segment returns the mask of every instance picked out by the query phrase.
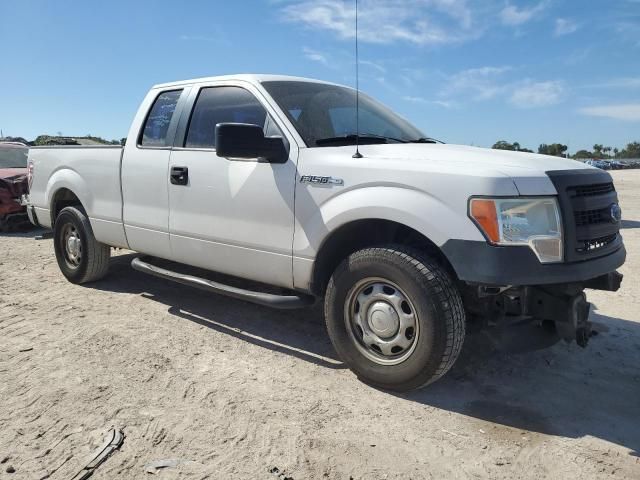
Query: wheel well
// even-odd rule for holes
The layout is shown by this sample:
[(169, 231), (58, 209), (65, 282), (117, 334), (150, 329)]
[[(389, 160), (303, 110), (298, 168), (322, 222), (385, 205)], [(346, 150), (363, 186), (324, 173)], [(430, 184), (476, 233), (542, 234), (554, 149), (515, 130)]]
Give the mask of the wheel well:
[(311, 290), (315, 295), (323, 296), (330, 277), (341, 261), (351, 254), (361, 249), (378, 245), (390, 244), (403, 245), (418, 249), (428, 254), (442, 265), (457, 279), (453, 268), (444, 254), (432, 241), (418, 231), (397, 222), (379, 219), (368, 219), (351, 222), (340, 227), (325, 240), (317, 254), (313, 272)]
[(60, 211), (64, 208), (68, 206), (80, 206), (82, 205), (80, 201), (76, 195), (70, 190), (65, 188), (60, 188), (54, 195), (51, 205), (51, 213), (52, 225), (54, 225), (57, 217)]

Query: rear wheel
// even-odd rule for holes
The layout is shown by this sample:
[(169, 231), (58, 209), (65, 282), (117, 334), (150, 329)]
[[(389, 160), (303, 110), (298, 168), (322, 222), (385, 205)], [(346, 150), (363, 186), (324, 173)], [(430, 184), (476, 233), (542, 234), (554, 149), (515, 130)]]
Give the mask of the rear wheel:
[(104, 277), (108, 273), (110, 254), (110, 247), (97, 241), (94, 236), (88, 217), (81, 207), (67, 207), (62, 209), (55, 221), (54, 232), (54, 247), (59, 267), (65, 277), (72, 283), (80, 284), (98, 280)]
[(419, 251), (400, 246), (361, 249), (341, 263), (330, 280), (325, 299), (325, 315), (328, 331), (336, 351), (343, 360), (363, 381), (387, 389), (402, 391), (421, 387), (438, 379), (450, 369), (459, 355), (465, 337), (465, 316), (460, 295), (449, 274), (444, 268)]

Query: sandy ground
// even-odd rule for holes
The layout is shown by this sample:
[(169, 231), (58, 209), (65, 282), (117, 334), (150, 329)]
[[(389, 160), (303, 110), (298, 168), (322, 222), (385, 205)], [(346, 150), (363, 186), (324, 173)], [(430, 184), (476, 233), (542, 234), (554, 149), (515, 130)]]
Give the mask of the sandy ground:
[[(462, 358), (446, 378), (425, 390), (398, 396), (367, 387), (338, 361), (327, 338), (319, 308), (281, 313), (147, 277), (129, 268), (130, 253), (113, 258), (109, 278), (85, 288), (67, 283), (58, 271), (50, 240), (34, 241), (33, 233), (0, 235), (0, 478), (69, 479), (83, 467), (113, 425), (125, 429), (125, 444), (95, 472), (94, 479), (134, 478), (257, 479), (357, 479), (490, 478), (495, 479), (640, 478), (640, 298), (638, 292), (640, 261), (640, 171), (614, 172), (622, 200), (628, 256), (623, 287), (618, 293), (590, 292), (595, 307), (592, 316), (600, 332), (585, 350), (562, 343), (547, 350), (517, 355), (485, 353), (468, 338)], [(145, 472), (146, 463), (162, 459), (180, 460), (179, 466), (160, 470), (154, 475)]]

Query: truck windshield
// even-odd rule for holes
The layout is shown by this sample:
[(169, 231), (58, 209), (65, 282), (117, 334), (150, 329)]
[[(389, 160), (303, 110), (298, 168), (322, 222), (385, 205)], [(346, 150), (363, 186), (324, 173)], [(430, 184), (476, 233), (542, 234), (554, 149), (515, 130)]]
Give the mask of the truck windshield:
[(14, 145), (9, 146), (0, 144), (0, 168), (26, 168), (27, 164), (28, 148)]
[(348, 88), (321, 83), (298, 81), (265, 81), (262, 85), (285, 113), (296, 128), (308, 147), (317, 147), (347, 145), (354, 145), (358, 139), (361, 143), (407, 143), (411, 142), (430, 143), (434, 141), (427, 138), (416, 128), (386, 107), (360, 92), (359, 135), (357, 135), (356, 114), (356, 91)]

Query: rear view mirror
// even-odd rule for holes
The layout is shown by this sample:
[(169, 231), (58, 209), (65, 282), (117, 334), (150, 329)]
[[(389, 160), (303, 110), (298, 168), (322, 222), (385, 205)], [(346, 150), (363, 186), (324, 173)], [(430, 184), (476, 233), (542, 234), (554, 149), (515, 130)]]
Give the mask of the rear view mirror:
[(215, 135), (217, 155), (223, 157), (248, 158), (264, 158), (270, 162), (275, 163), (285, 163), (288, 158), (288, 152), (282, 137), (265, 137), (264, 132), (262, 127), (254, 124), (230, 123), (220, 123), (216, 125)]

